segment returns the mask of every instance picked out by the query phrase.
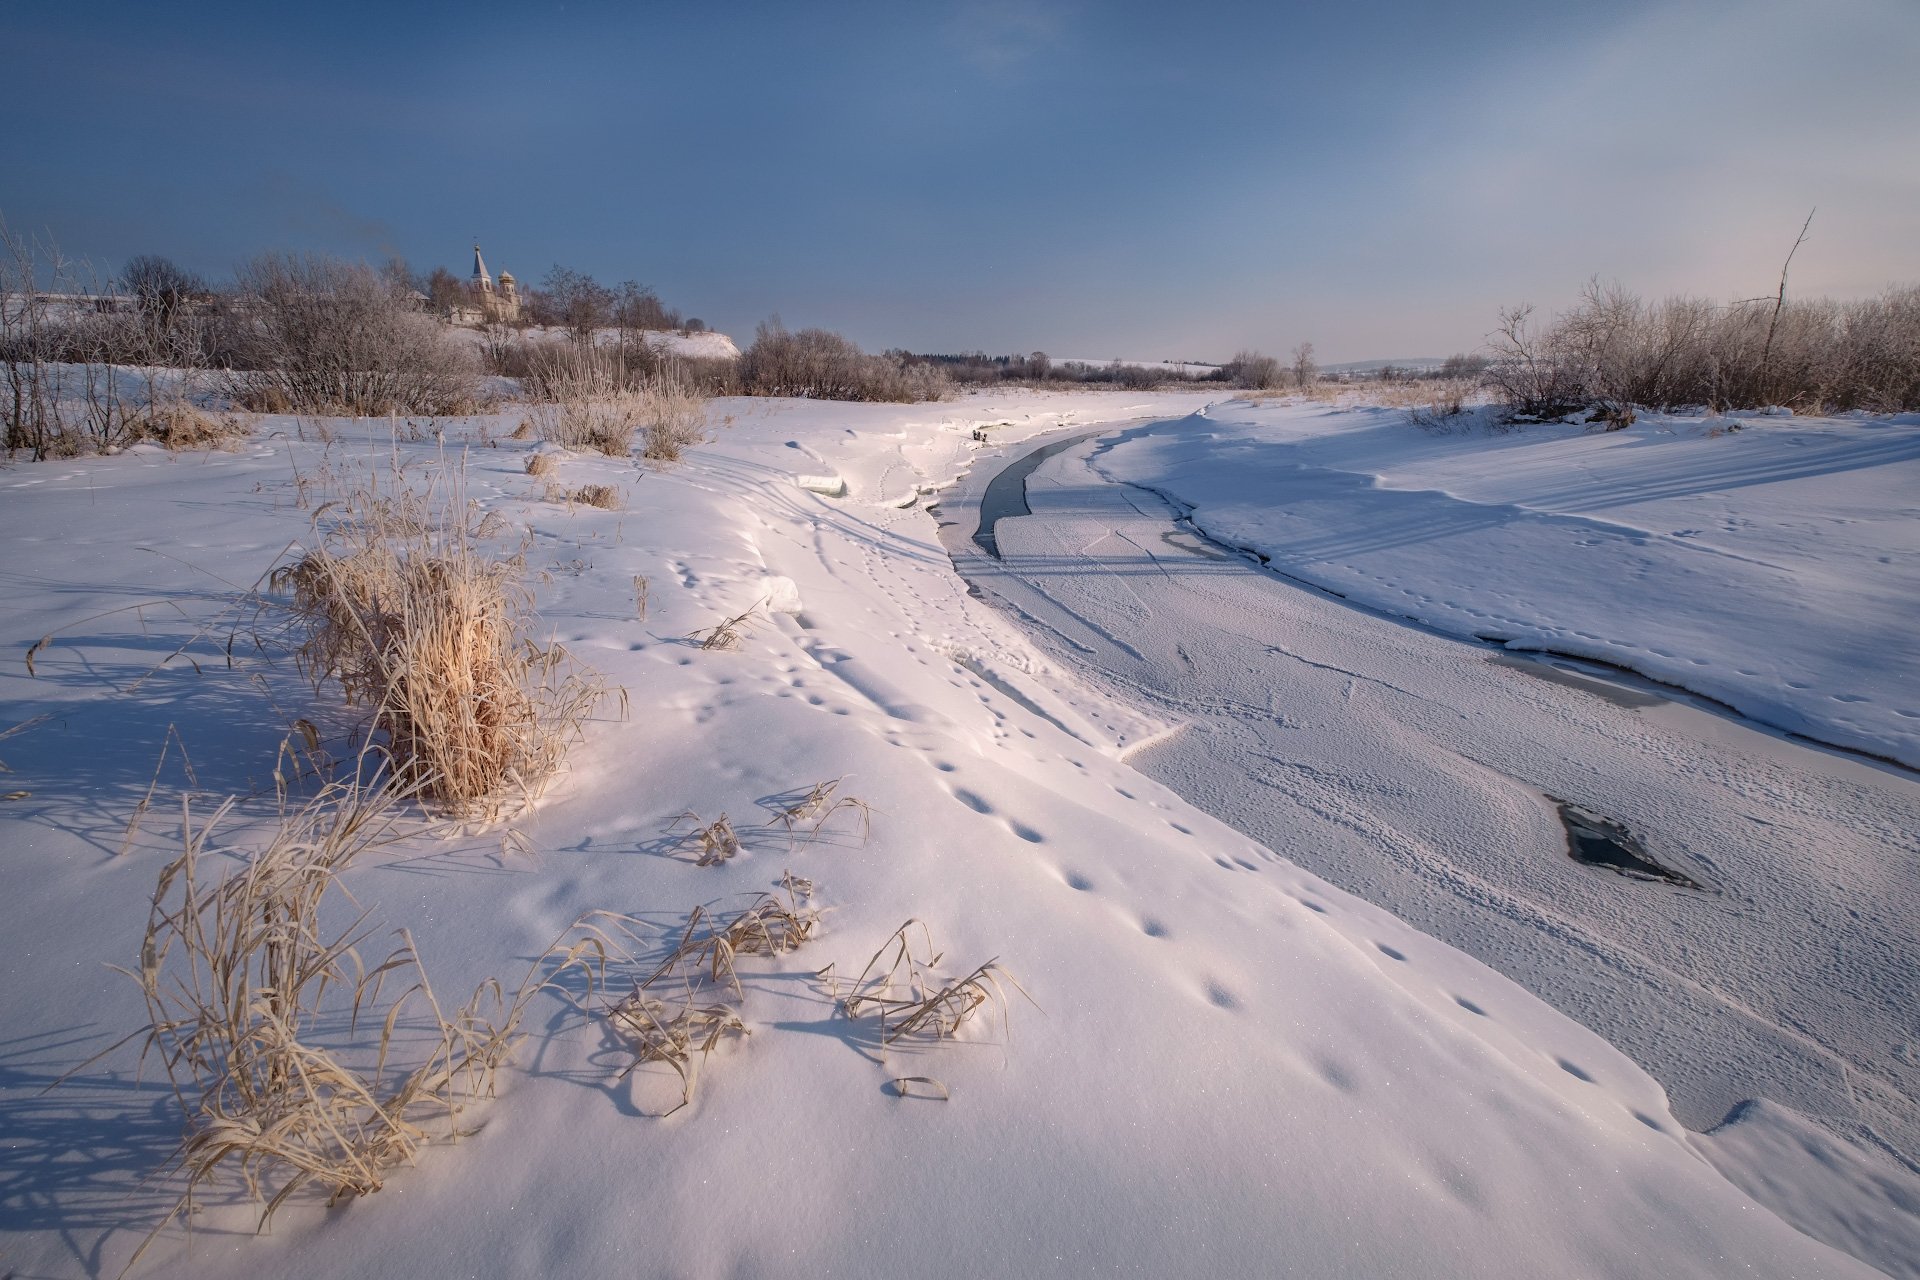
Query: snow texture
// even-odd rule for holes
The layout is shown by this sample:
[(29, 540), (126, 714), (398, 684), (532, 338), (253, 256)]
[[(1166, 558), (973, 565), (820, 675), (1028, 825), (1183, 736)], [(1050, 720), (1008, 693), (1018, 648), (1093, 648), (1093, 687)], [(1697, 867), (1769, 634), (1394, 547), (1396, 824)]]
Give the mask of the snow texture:
[[(978, 422), (1014, 423), (996, 438), (1191, 413), (1202, 397), (1027, 393), (912, 407), (752, 401), (724, 404), (735, 425), (674, 469), (639, 475), (629, 460), (564, 458), (560, 483), (616, 483), (637, 495), (625, 512), (544, 503), (509, 432), (516, 415), (445, 425), (449, 444), (492, 437), (465, 456), (468, 496), (531, 538), (529, 565), (551, 635), (630, 693), (630, 717), (595, 720), (562, 781), (517, 825), (526, 853), (487, 832), (381, 850), (349, 868), (348, 887), (381, 924), (410, 927), (442, 992), (518, 974), (551, 938), (590, 907), (646, 914), (668, 937), (695, 904), (738, 905), (791, 870), (818, 880), (828, 927), (804, 953), (744, 965), (751, 1037), (714, 1053), (690, 1108), (653, 1120), (677, 1083), (647, 1069), (618, 1080), (621, 1061), (555, 997), (533, 1011), (533, 1042), (470, 1138), (434, 1149), (377, 1195), (333, 1211), (298, 1200), (259, 1238), (252, 1205), (215, 1198), (141, 1262), (143, 1275), (199, 1277), (932, 1275), (1870, 1276), (1871, 1270), (1765, 1211), (1694, 1152), (1655, 1081), (1610, 1044), (1480, 963), (1299, 868), (1128, 767), (1123, 754), (1164, 737), (1172, 723), (1077, 677), (956, 578), (926, 507), (895, 504), (966, 469)], [(17, 798), (0, 805), (9, 890), (0, 906), (6, 1070), (0, 1081), (4, 1267), (18, 1276), (116, 1274), (173, 1189), (143, 1182), (178, 1140), (171, 1098), (123, 1050), (47, 1095), (54, 1078), (138, 1024), (138, 994), (104, 965), (130, 962), (172, 830), (160, 802), (125, 854), (121, 834), (173, 729), (195, 770), (164, 764), (161, 796), (248, 794), (247, 819), (267, 818), (273, 756), (293, 716), (311, 715), (336, 746), (351, 717), (306, 686), (267, 632), (195, 635), (307, 533), (312, 481), (392, 458), (425, 466), (438, 447), (389, 439), (385, 423), (342, 424), (332, 446), (274, 418), (239, 453), (72, 460), (0, 471), (7, 593), (0, 648), (15, 655), (50, 634), (34, 665), (0, 667), (5, 725), (49, 717), (0, 745)], [(976, 1022), (959, 1043), (874, 1057), (862, 1027), (838, 1016), (814, 972), (857, 967), (909, 915), (926, 920), (955, 966), (999, 956), (1037, 1001), (1012, 1007), (1010, 1037)], [(729, 863), (697, 868), (666, 832), (675, 814), (728, 812), (746, 830), (779, 794), (834, 776), (874, 808), (872, 840), (841, 830), (800, 846), (761, 826)], [(760, 621), (732, 652), (698, 650), (684, 637), (763, 598), (770, 578), (790, 579), (805, 609)], [(793, 485), (799, 470), (845, 475), (852, 497), (826, 500)], [(900, 1100), (889, 1079), (936, 1075), (952, 1101)], [(646, 619), (635, 618), (635, 577), (650, 582)]]

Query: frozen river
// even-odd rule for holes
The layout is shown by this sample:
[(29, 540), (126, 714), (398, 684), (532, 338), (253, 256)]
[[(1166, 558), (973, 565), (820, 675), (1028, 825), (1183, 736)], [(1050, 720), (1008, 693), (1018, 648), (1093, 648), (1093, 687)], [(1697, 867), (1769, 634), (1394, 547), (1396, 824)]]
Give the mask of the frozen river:
[[(1920, 1146), (1920, 1039), (1914, 901), (1920, 856), (1920, 779), (1902, 769), (1809, 746), (1628, 677), (1565, 661), (1520, 657), (1368, 611), (1282, 577), (1199, 537), (1160, 496), (1101, 475), (1098, 456), (1126, 434), (1180, 429), (1163, 422), (1025, 445), (1019, 458), (1053, 447), (1024, 477), (1025, 515), (1008, 491), (1016, 458), (984, 459), (941, 503), (942, 536), (961, 574), (1063, 660), (1188, 727), (1130, 762), (1268, 847), (1508, 975), (1620, 1046), (1666, 1086), (1676, 1115), (1696, 1132), (1712, 1129), (1751, 1098), (1787, 1105), (1910, 1171)], [(1645, 878), (1569, 856), (1567, 810), (1630, 837), (1668, 879)], [(988, 505), (991, 528), (978, 529), (982, 497), (1006, 470)]]

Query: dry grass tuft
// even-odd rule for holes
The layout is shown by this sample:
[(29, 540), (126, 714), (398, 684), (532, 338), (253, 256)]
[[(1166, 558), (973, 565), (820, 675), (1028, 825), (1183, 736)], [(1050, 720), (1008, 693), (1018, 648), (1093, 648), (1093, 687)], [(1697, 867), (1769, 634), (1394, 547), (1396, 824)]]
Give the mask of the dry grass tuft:
[[(721, 920), (697, 906), (679, 940), (645, 981), (637, 982), (629, 995), (606, 1010), (609, 1027), (633, 1056), (618, 1078), (625, 1079), (642, 1065), (664, 1062), (681, 1081), (681, 1100), (661, 1115), (670, 1115), (691, 1102), (700, 1065), (725, 1037), (750, 1034), (741, 1017), (724, 999), (702, 1004), (698, 992), (702, 984), (727, 985), (735, 1002), (745, 997), (736, 966), (742, 955), (779, 956), (796, 950), (812, 939), (819, 923), (820, 911), (803, 903), (812, 893), (812, 884), (788, 874), (782, 878), (785, 897), (764, 893), (739, 914)], [(631, 937), (636, 922), (628, 917), (607, 917), (610, 927)], [(658, 988), (676, 978), (681, 982), (677, 1000), (662, 999)], [(608, 936), (596, 929), (593, 936)]]
[(526, 475), (537, 477), (547, 476), (557, 468), (557, 456), (549, 452), (536, 452), (528, 455), (524, 465)]
[(676, 1010), (642, 990), (636, 990), (607, 1011), (612, 1030), (629, 1046), (634, 1058), (619, 1075), (623, 1080), (639, 1067), (651, 1063), (665, 1063), (679, 1076), (683, 1088), (680, 1102), (661, 1115), (670, 1115), (691, 1102), (697, 1075), (696, 1052), (702, 1063), (725, 1036), (751, 1034), (738, 1014), (726, 1004), (697, 1005), (689, 993)]
[[(169, 1166), (185, 1175), (186, 1191), (134, 1254), (129, 1270), (168, 1222), (191, 1213), (196, 1194), (231, 1173), (263, 1207), (258, 1226), (264, 1231), (276, 1209), (304, 1187), (322, 1189), (331, 1203), (381, 1190), (387, 1172), (438, 1136), (459, 1137), (464, 1109), (494, 1092), (495, 1076), (523, 1034), (518, 1030), (527, 1001), (570, 969), (583, 969), (590, 985), (604, 969), (605, 950), (592, 940), (544, 955), (512, 997), (492, 979), (448, 1015), (425, 978), (410, 934), (371, 965), (359, 952), (373, 930), (363, 909), (339, 925), (335, 898), (354, 908), (338, 877), (357, 855), (394, 837), (394, 792), (356, 782), (331, 784), (304, 805), (283, 813), (269, 841), (238, 868), (211, 884), (201, 870), (216, 830), (234, 807), (230, 800), (197, 826), (183, 801), (183, 849), (160, 873), (136, 970), (121, 970), (141, 986), (148, 1024), (129, 1038), (159, 1060), (186, 1115), (185, 1135)], [(380, 1027), (375, 1046), (351, 1043), (363, 1019)], [(388, 1003), (384, 997), (389, 983), (406, 987)]]
[(584, 505), (606, 510), (618, 510), (621, 506), (619, 491), (612, 485), (587, 485), (569, 492), (568, 499), (570, 503)]
[(813, 784), (805, 790), (797, 790), (775, 797), (768, 803), (774, 812), (767, 826), (782, 826), (790, 838), (803, 828), (808, 841), (816, 840), (836, 814), (846, 812), (856, 816), (862, 844), (871, 838), (872, 807), (860, 798), (838, 794), (843, 777)]
[(638, 989), (647, 989), (677, 974), (686, 980), (703, 974), (708, 982), (731, 984), (737, 997), (742, 995), (735, 965), (739, 955), (777, 956), (796, 950), (812, 939), (821, 919), (818, 909), (804, 904), (812, 895), (812, 883), (787, 874), (782, 879), (786, 897), (763, 893), (753, 904), (732, 918), (716, 922), (703, 908), (695, 907), (680, 941)]
[(650, 582), (646, 576), (635, 574), (632, 579), (636, 601), (637, 620), (645, 621), (649, 606)]
[(291, 593), (293, 613), (306, 632), (298, 651), (302, 668), (315, 683), (336, 680), (350, 703), (372, 708), (374, 726), (401, 785), (459, 816), (496, 817), (508, 795), (529, 803), (554, 771), (603, 690), (596, 680), (577, 671), (562, 648), (537, 646), (529, 636), (533, 620), (520, 557), (495, 558), (476, 542), (466, 523), (468, 511), (457, 475), (443, 470), (426, 493), (381, 494), (374, 483), (315, 512), (336, 519), (315, 548), (271, 577), (272, 588)]
[[(943, 979), (936, 970), (943, 956), (935, 950), (930, 931), (924, 923), (910, 918), (881, 946), (845, 995), (840, 996), (842, 1011), (853, 1020), (874, 1012), (879, 1018), (882, 1046), (907, 1038), (950, 1039), (981, 1009), (998, 1010), (1004, 1034), (1008, 1025), (1007, 985), (1032, 1002), (1022, 986), (993, 958), (958, 979)], [(920, 946), (916, 949), (916, 924)]]
[(522, 419), (508, 438), (517, 441), (523, 441), (533, 438), (537, 429), (533, 419), (529, 417)]
[(741, 851), (741, 843), (727, 815), (723, 813), (711, 823), (705, 823), (697, 812), (687, 811), (675, 818), (668, 828), (670, 832), (682, 822), (692, 823), (692, 829), (686, 838), (701, 851), (695, 865), (702, 866), (718, 865), (730, 859)]
[(638, 435), (642, 457), (655, 462), (678, 461), (685, 449), (705, 439), (706, 396), (674, 377), (657, 374), (634, 379), (608, 351), (558, 346), (540, 349), (538, 385), (554, 402), (538, 411), (538, 428), (543, 438), (568, 448), (593, 450), (615, 457), (631, 456)]
[(138, 435), (158, 442), (171, 451), (210, 448), (229, 448), (250, 435), (248, 423), (239, 414), (210, 415), (185, 402), (156, 403), (136, 426)]
[(714, 650), (729, 651), (738, 648), (741, 639), (748, 631), (764, 601), (759, 601), (742, 613), (725, 619), (711, 628), (696, 631), (688, 635), (687, 639), (695, 641), (702, 650)]

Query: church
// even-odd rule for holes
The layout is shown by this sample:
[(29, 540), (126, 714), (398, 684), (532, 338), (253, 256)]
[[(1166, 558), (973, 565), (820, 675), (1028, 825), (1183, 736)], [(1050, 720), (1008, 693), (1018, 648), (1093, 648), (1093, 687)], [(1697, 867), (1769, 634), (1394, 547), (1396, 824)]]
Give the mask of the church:
[(516, 279), (510, 272), (500, 272), (497, 286), (484, 261), (477, 243), (474, 247), (473, 268), (467, 284), (467, 300), (452, 306), (448, 312), (449, 321), (456, 325), (474, 327), (497, 322), (511, 323), (519, 318), (521, 302)]

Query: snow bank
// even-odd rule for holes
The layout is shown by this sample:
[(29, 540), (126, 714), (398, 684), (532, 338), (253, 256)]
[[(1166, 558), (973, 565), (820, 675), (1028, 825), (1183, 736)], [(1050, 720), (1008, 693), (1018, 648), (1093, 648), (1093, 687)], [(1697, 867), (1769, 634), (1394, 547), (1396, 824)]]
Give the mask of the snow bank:
[(1101, 465), (1110, 476), (1160, 490), (1186, 505), (1210, 537), (1263, 554), (1275, 569), (1371, 606), (1451, 632), (1608, 662), (1716, 699), (1768, 725), (1920, 767), (1920, 647), (1912, 642), (1920, 583), (1920, 423), (1912, 419), (1698, 419), (1650, 416), (1620, 433), (1537, 426), (1507, 434), (1425, 435), (1396, 412), (1233, 404), (1186, 423), (1141, 434), (1109, 451)]

